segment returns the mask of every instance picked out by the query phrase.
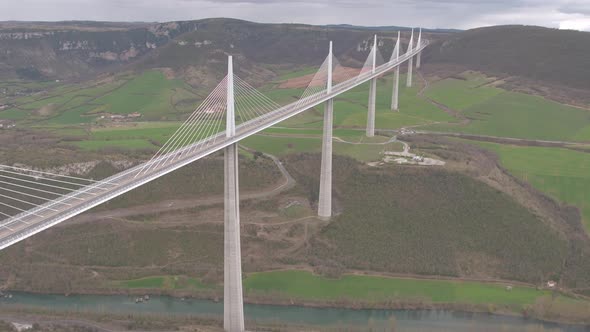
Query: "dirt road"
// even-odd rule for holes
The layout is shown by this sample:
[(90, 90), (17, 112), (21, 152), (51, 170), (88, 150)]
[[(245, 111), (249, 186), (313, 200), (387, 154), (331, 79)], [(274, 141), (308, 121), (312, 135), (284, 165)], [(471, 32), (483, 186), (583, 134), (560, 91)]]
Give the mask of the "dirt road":
[[(138, 215), (146, 215), (178, 210), (187, 209), (203, 206), (208, 206), (223, 203), (223, 195), (218, 195), (200, 198), (170, 200), (166, 200), (150, 204), (134, 206), (107, 211), (82, 214), (63, 224), (70, 225), (73, 223), (81, 223), (90, 222), (105, 218), (115, 219)], [(283, 176), (284, 181), (277, 186), (259, 191), (244, 192), (239, 194), (242, 200), (257, 199), (261, 199), (275, 196), (294, 187), (296, 182), (286, 169), (280, 160), (276, 157), (268, 154), (263, 154), (272, 160), (278, 168)]]

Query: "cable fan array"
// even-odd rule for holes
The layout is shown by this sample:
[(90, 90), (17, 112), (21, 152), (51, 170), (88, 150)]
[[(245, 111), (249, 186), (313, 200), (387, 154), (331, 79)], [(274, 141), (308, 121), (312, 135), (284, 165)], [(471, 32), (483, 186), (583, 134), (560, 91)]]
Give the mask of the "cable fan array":
[(152, 157), (140, 170), (136, 175), (136, 177), (162, 165), (175, 160), (207, 144), (213, 143), (205, 140), (205, 139), (219, 132), (225, 122), (224, 116), (227, 106), (227, 83), (228, 79), (226, 75), (205, 99), (185, 121), (168, 139)]
[[(99, 192), (111, 189), (116, 184), (104, 181), (98, 181), (71, 176), (62, 175), (5, 165), (0, 165), (0, 214), (6, 222), (0, 223), (0, 227), (10, 229), (10, 224), (17, 222), (28, 223), (27, 218), (31, 216), (44, 217), (45, 213), (58, 212), (60, 208), (67, 207), (73, 205), (66, 198), (81, 201), (88, 197), (97, 195)], [(84, 195), (73, 195), (81, 189), (93, 188), (85, 191)]]
[[(377, 45), (374, 45), (371, 50), (366, 60), (361, 69), (357, 78), (357, 82), (372, 74), (374, 68), (376, 69), (386, 63), (385, 62), (380, 52)], [(375, 66), (372, 65), (375, 60)]]
[[(161, 147), (156, 153), (141, 169), (136, 175), (136, 177), (149, 171), (161, 167), (209, 146), (223, 139), (226, 122), (228, 77), (225, 77), (210, 94), (165, 143)], [(237, 76), (234, 74), (234, 92), (235, 120), (238, 130), (253, 126), (263, 120), (265, 115), (282, 107)]]
[[(228, 77), (225, 77), (201, 104), (143, 167), (135, 176), (140, 175), (168, 164), (193, 153), (216, 142), (223, 137), (222, 133), (225, 127), (227, 106), (227, 91)], [(236, 116), (235, 120), (238, 130), (255, 126), (263, 121), (268, 114), (286, 109), (267, 97), (242, 79), (234, 74), (234, 97)], [(343, 67), (335, 57), (332, 60), (332, 68), (335, 84), (350, 82), (351, 78), (357, 77), (357, 81), (372, 72), (374, 59), (376, 68), (385, 63), (376, 44), (372, 48), (360, 72)], [(314, 75), (301, 96), (294, 104), (292, 108), (296, 108), (320, 99), (327, 93), (328, 75), (330, 60), (328, 55)]]
[[(19, 222), (28, 224), (33, 217), (45, 218), (45, 214), (50, 215), (59, 212), (102, 193), (116, 189), (122, 180), (129, 181), (128, 176), (136, 177), (151, 171), (157, 170), (225, 139), (225, 133), (227, 110), (228, 77), (225, 77), (159, 149), (151, 159), (142, 165), (115, 175), (107, 181), (98, 181), (67, 175), (56, 174), (4, 165), (0, 165), (0, 218), (5, 217), (0, 224), (0, 228), (10, 229), (11, 224)], [(271, 117), (277, 118), (284, 113), (303, 110), (326, 96), (330, 61), (332, 63), (333, 81), (333, 89), (349, 88), (359, 81), (369, 77), (375, 68), (390, 64), (411, 55), (414, 45), (412, 37), (407, 52), (399, 58), (393, 55), (388, 63), (384, 63), (377, 44), (373, 46), (363, 66), (359, 71), (342, 66), (335, 57), (331, 59), (327, 57), (313, 76), (300, 98), (289, 105), (281, 106), (260, 92), (245, 81), (234, 75), (234, 96), (236, 131), (238, 135), (253, 128), (257, 128)], [(401, 47), (398, 40), (394, 54)], [(420, 36), (416, 47), (422, 46)]]

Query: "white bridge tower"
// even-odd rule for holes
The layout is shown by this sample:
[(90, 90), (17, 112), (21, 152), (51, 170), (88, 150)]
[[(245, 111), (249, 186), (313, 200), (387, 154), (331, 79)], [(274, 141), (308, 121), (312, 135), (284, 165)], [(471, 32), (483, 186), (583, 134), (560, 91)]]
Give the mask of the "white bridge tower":
[[(231, 332), (241, 332), (245, 330), (244, 324), (242, 278), (240, 234), (240, 213), (239, 208), (238, 143), (233, 143), (224, 149), (224, 330)], [(235, 119), (233, 60), (231, 55), (228, 60), (226, 134), (228, 138), (235, 136), (236, 132)]]
[[(332, 166), (333, 120), (333, 110), (334, 102), (333, 98), (325, 102), (322, 148), (320, 183), (318, 209), (318, 216), (323, 219), (328, 219), (331, 217), (332, 209)], [(329, 94), (332, 92), (333, 78), (333, 45), (330, 41), (330, 46), (328, 60), (328, 69), (327, 88), (326, 93)]]
[[(366, 134), (367, 137), (373, 137), (375, 130), (375, 115), (376, 101), (377, 77), (371, 79), (370, 84), (369, 96), (368, 109), (367, 123)], [(377, 55), (377, 34), (374, 37), (374, 43), (372, 53), (372, 73), (375, 73), (376, 69)]]

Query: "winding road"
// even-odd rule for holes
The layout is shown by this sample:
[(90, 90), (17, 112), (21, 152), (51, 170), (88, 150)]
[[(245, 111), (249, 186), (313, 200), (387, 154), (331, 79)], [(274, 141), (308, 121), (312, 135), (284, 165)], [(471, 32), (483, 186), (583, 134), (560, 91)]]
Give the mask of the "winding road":
[[(153, 203), (122, 208), (113, 210), (90, 213), (86, 213), (72, 218), (68, 224), (92, 222), (102, 218), (117, 219), (140, 215), (147, 215), (178, 210), (187, 209), (203, 206), (208, 206), (223, 203), (223, 194), (202, 198), (182, 199), (161, 201), (157, 203)], [(294, 187), (297, 184), (295, 180), (277, 157), (269, 154), (263, 153), (263, 155), (273, 161), (283, 176), (284, 180), (281, 184), (272, 188), (258, 191), (252, 191), (240, 193), (240, 197), (244, 200), (255, 199), (262, 199), (275, 196)], [(248, 148), (243, 147), (245, 151), (255, 152)]]

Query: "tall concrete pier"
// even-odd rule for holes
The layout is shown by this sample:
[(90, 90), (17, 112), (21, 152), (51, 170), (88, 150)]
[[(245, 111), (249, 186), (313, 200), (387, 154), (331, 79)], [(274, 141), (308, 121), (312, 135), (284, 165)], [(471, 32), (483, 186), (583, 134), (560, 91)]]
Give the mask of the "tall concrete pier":
[[(373, 137), (375, 129), (375, 118), (376, 98), (376, 94), (377, 78), (373, 78), (370, 82), (369, 98), (368, 105), (367, 125), (366, 132), (366, 137)], [(375, 35), (374, 39), (374, 43), (372, 51), (372, 71), (374, 74), (376, 70), (377, 48), (377, 36)]]
[[(244, 323), (243, 302), (240, 233), (239, 190), (238, 163), (238, 144), (234, 143), (224, 149), (224, 330), (231, 332), (241, 332), (245, 330)], [(231, 55), (228, 60), (227, 95), (227, 107), (226, 134), (228, 138), (235, 136), (236, 131), (235, 125), (233, 61)]]
[[(421, 66), (421, 52), (422, 54), (421, 50), (417, 55), (416, 69), (417, 68), (418, 70)], [(419, 34), (417, 44), (417, 48), (419, 49), (421, 45), (421, 36), (422, 30), (420, 27)]]
[[(392, 105), (391, 107), (392, 111), (399, 111), (399, 86), (400, 72), (400, 68), (398, 65), (395, 69), (394, 76), (393, 88), (392, 97)], [(398, 36), (396, 44), (390, 61), (394, 61), (399, 59), (400, 51), (400, 33), (398, 30)]]
[[(16, 195), (3, 195), (0, 205), (11, 208), (1, 221), (4, 227), (0, 228), (0, 250), (7, 248), (93, 208), (158, 179), (203, 158), (223, 150), (224, 156), (224, 240), (224, 308), (223, 323), (225, 331), (245, 332), (243, 298), (240, 225), (239, 168), (238, 143), (266, 129), (316, 107), (325, 102), (324, 124), (318, 212), (319, 217), (330, 218), (332, 213), (332, 166), (334, 98), (366, 83), (370, 83), (368, 134), (374, 135), (376, 115), (377, 78), (387, 75), (411, 58), (416, 56), (429, 44), (428, 40), (421, 41), (419, 35), (417, 48), (412, 41), (409, 48), (412, 52), (401, 55), (401, 41), (397, 41), (396, 60), (381, 64), (378, 51), (379, 41), (375, 38), (372, 52), (364, 63), (361, 72), (355, 77), (344, 78), (336, 84), (333, 69), (337, 60), (330, 47), (329, 55), (299, 99), (283, 106), (279, 105), (233, 73), (233, 57), (228, 57), (228, 75), (216, 86), (149, 160), (101, 181), (41, 172), (35, 174), (17, 167), (4, 165), (0, 167), (4, 173), (19, 175), (5, 178), (5, 184), (13, 188), (4, 190)], [(43, 198), (47, 191), (21, 185), (26, 177), (36, 180), (65, 182), (56, 179), (62, 178), (73, 186), (68, 192), (47, 200), (25, 201), (26, 197)], [(14, 201), (31, 205), (27, 210), (14, 206)], [(399, 73), (396, 77), (396, 84), (399, 88)], [(226, 125), (225, 131), (221, 128), (225, 119)], [(397, 100), (399, 92), (396, 88), (395, 93)], [(30, 194), (39, 191), (38, 196)], [(16, 188), (25, 188), (24, 192)]]
[[(328, 219), (331, 217), (332, 209), (332, 155), (333, 129), (333, 99), (329, 99), (325, 104), (322, 149), (321, 169), (318, 210), (318, 216), (323, 219)], [(332, 92), (333, 70), (333, 55), (332, 42), (330, 42), (330, 46), (328, 60), (328, 68), (327, 91), (328, 94)]]
[[(408, 61), (408, 66), (407, 83), (407, 87), (412, 87), (412, 83), (413, 65), (413, 57), (411, 57)], [(412, 28), (411, 36), (409, 44), (407, 53), (410, 54), (413, 50), (413, 48), (414, 30)]]

